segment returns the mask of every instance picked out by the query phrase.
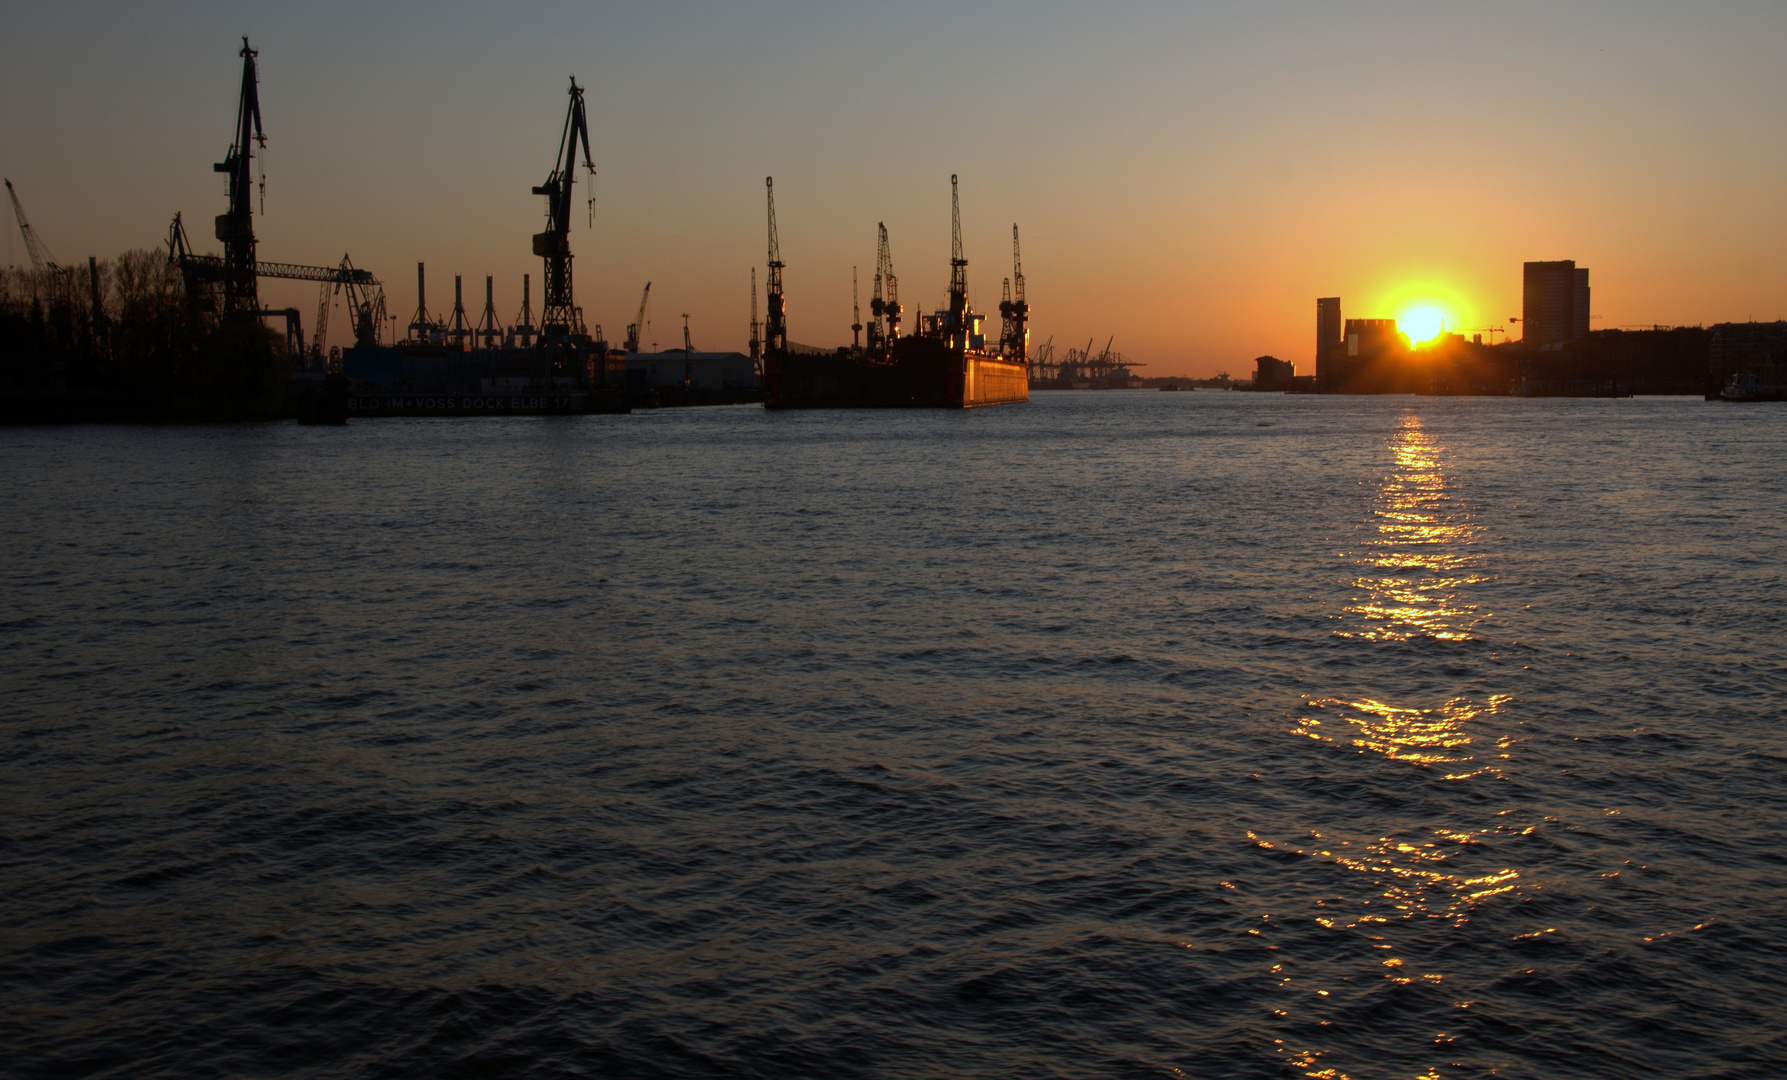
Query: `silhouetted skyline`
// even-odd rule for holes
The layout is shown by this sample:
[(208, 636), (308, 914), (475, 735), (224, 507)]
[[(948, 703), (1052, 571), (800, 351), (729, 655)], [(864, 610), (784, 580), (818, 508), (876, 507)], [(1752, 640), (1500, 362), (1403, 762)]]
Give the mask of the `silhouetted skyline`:
[[(515, 309), (543, 208), (529, 190), (550, 169), (568, 76), (589, 87), (596, 204), (573, 223), (578, 302), (615, 337), (649, 278), (659, 311), (688, 311), (698, 348), (743, 347), (751, 269), (763, 262), (762, 176), (776, 175), (793, 339), (823, 345), (849, 341), (851, 268), (874, 266), (876, 221), (887, 221), (897, 266), (915, 307), (935, 307), (948, 283), (948, 175), (961, 174), (965, 250), (976, 308), (995, 307), (1013, 220), (1023, 225), (1037, 342), (1116, 333), (1119, 348), (1157, 374), (1242, 371), (1250, 356), (1307, 352), (1309, 296), (1340, 294), (1362, 315), (1390, 317), (1417, 301), (1439, 306), (1458, 329), (1502, 324), (1520, 311), (1522, 263), (1570, 257), (1595, 270), (1595, 326), (1776, 318), (1787, 271), (1780, 242), (1787, 218), (1774, 186), (1784, 151), (1770, 138), (1787, 18), (1778, 8), (1682, 8), (1574, 3), (1450, 11), (1381, 3), (1337, 9), (976, 5), (901, 9), (771, 5), (736, 8), (413, 8), (58, 5), (14, 14), (0, 84), (12, 105), (0, 119), (0, 161), (46, 242), (67, 262), (160, 244), (174, 211), (208, 222), (225, 200), (212, 166), (228, 147), (241, 34), (260, 50), (268, 191), (257, 225), (263, 258), (331, 264), (347, 251), (403, 298), (417, 260), (440, 282), (494, 274), (497, 309)], [(269, 303), (315, 304), (306, 286), (271, 286)], [(1, 257), (23, 263), (23, 244), (9, 221)]]

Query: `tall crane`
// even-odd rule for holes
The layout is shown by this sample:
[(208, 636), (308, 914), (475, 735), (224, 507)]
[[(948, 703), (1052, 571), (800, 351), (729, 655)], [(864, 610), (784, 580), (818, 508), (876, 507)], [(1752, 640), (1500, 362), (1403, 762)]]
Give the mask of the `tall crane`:
[(861, 333), (863, 326), (860, 316), (860, 305), (858, 293), (858, 287), (857, 268), (853, 266), (852, 292), (853, 300), (853, 322), (851, 327), (853, 332), (853, 351), (861, 351)]
[(484, 349), (494, 349), (498, 347), (503, 336), (503, 330), (494, 308), (493, 291), (493, 275), (486, 275), (486, 305), (475, 335), (475, 339), (482, 341)]
[(569, 90), (570, 100), (554, 168), (545, 183), (532, 189), (532, 194), (545, 196), (547, 200), (547, 229), (533, 237), (533, 253), (543, 258), (545, 269), (545, 289), (541, 319), (543, 336), (550, 341), (585, 335), (581, 317), (573, 297), (571, 256), (568, 238), (572, 192), (578, 145), (582, 145), (584, 166), (593, 179), (595, 172), (592, 160), (585, 112), (584, 91), (572, 77)]
[(755, 268), (753, 265), (750, 272), (751, 287), (749, 345), (750, 355), (755, 373), (761, 378), (761, 349), (760, 326), (758, 318), (757, 295), (755, 283)]
[(523, 303), (514, 325), (510, 328), (511, 340), (517, 342), (521, 348), (531, 347), (537, 332), (533, 324), (533, 314), (531, 310), (531, 276), (524, 273), (523, 284)]
[(951, 177), (952, 197), (952, 238), (951, 279), (949, 291), (950, 336), (960, 335), (965, 344), (969, 328), (967, 324), (968, 306), (966, 275), (967, 260), (963, 256), (959, 208), (958, 177), (953, 173)]
[(224, 243), (223, 272), (223, 314), (226, 319), (258, 317), (256, 242), (253, 230), (253, 148), (266, 146), (258, 100), (257, 50), (251, 48), (246, 36), (239, 54), (244, 60), (234, 140), (224, 160), (213, 165), (214, 171), (228, 175), (229, 210), (215, 219), (215, 236)]
[(47, 269), (53, 271), (60, 269), (53, 256), (38, 236), (26, 217), (13, 185), (6, 179), (5, 186), (9, 194), (17, 225), (23, 237), (27, 253), (35, 270), (41, 272)]
[(765, 355), (779, 357), (785, 353), (787, 346), (787, 332), (785, 322), (785, 302), (782, 273), (784, 266), (780, 255), (773, 195), (773, 177), (765, 177), (768, 202), (768, 276), (766, 284), (766, 312)]
[(1003, 322), (1002, 351), (1008, 358), (1028, 362), (1028, 332), (1027, 325), (1029, 309), (1025, 296), (1025, 279), (1022, 271), (1018, 226), (1013, 224), (1013, 248), (1014, 270), (1013, 276), (1008, 282), (1009, 294), (1002, 301), (1000, 307)]
[(890, 345), (897, 338), (902, 310), (898, 300), (897, 278), (893, 271), (888, 233), (884, 223), (878, 223), (878, 241), (877, 270), (873, 297), (870, 304), (873, 322), (870, 328), (870, 347), (872, 351), (881, 345)]
[(646, 331), (646, 318), (651, 282), (647, 281), (644, 288), (635, 321), (627, 327), (626, 338), (623, 345), (626, 352), (639, 352), (642, 337)]

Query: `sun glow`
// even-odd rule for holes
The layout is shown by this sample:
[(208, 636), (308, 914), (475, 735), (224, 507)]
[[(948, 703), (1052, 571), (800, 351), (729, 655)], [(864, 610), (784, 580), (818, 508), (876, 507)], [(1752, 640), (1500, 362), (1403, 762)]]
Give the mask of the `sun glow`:
[(1397, 317), (1398, 329), (1409, 337), (1412, 342), (1421, 343), (1437, 338), (1444, 330), (1447, 322), (1446, 315), (1441, 309), (1430, 305), (1411, 306), (1399, 313)]

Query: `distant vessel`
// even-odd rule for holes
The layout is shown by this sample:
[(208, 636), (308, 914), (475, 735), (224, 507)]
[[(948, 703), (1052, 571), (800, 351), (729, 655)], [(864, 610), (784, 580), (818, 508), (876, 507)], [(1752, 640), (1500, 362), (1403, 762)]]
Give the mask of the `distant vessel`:
[[(1014, 276), (1007, 280), (1000, 308), (1003, 324), (999, 340), (989, 344), (983, 325), (986, 317), (969, 306), (961, 237), (957, 177), (952, 175), (952, 272), (948, 308), (920, 318), (918, 333), (900, 336), (901, 311), (885, 225), (880, 226), (878, 261), (868, 341), (830, 352), (790, 345), (786, 337), (785, 308), (773, 197), (773, 181), (765, 183), (769, 191), (769, 244), (768, 316), (762, 361), (766, 408), (777, 409), (806, 408), (923, 407), (968, 408), (1029, 400), (1028, 312), (1016, 229), (1013, 225)], [(862, 330), (859, 308), (853, 331)]]

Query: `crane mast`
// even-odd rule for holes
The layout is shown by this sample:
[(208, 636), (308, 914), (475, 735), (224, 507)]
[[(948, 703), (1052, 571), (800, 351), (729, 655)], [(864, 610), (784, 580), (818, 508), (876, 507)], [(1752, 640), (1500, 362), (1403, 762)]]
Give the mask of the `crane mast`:
[(229, 210), (215, 219), (215, 236), (224, 243), (223, 314), (224, 318), (258, 318), (256, 242), (253, 230), (253, 148), (266, 146), (258, 100), (257, 52), (244, 36), (240, 55), (244, 60), (234, 141), (223, 162), (214, 164), (214, 172), (228, 174)]
[(968, 330), (967, 322), (968, 304), (966, 274), (967, 261), (963, 255), (959, 208), (958, 177), (953, 173), (951, 177), (952, 197), (952, 238), (951, 279), (949, 293), (950, 335), (960, 335), (965, 343)]
[(757, 295), (755, 281), (755, 266), (750, 269), (750, 307), (749, 348), (754, 370), (761, 378), (761, 349), (760, 326), (758, 318)]
[(582, 145), (584, 166), (591, 176), (595, 174), (588, 135), (583, 90), (572, 77), (569, 90), (570, 100), (554, 168), (545, 183), (532, 189), (532, 194), (544, 196), (547, 201), (547, 229), (533, 237), (534, 255), (544, 258), (545, 290), (541, 316), (543, 337), (551, 341), (584, 336), (581, 314), (574, 302), (570, 251), (568, 238), (572, 192), (578, 147)]
[(765, 350), (768, 355), (780, 356), (787, 350), (787, 336), (785, 321), (785, 302), (782, 273), (784, 265), (780, 257), (773, 192), (773, 177), (766, 177), (766, 188), (768, 203), (768, 275), (766, 285), (766, 308)]
[(860, 314), (860, 305), (858, 291), (857, 267), (853, 266), (852, 292), (853, 300), (853, 322), (851, 327), (853, 332), (853, 351), (861, 351), (861, 333), (863, 326)]
[(873, 323), (870, 328), (871, 349), (881, 344), (890, 344), (897, 338), (902, 310), (898, 301), (897, 278), (893, 271), (888, 233), (884, 223), (878, 223), (878, 247), (875, 292), (870, 306)]

